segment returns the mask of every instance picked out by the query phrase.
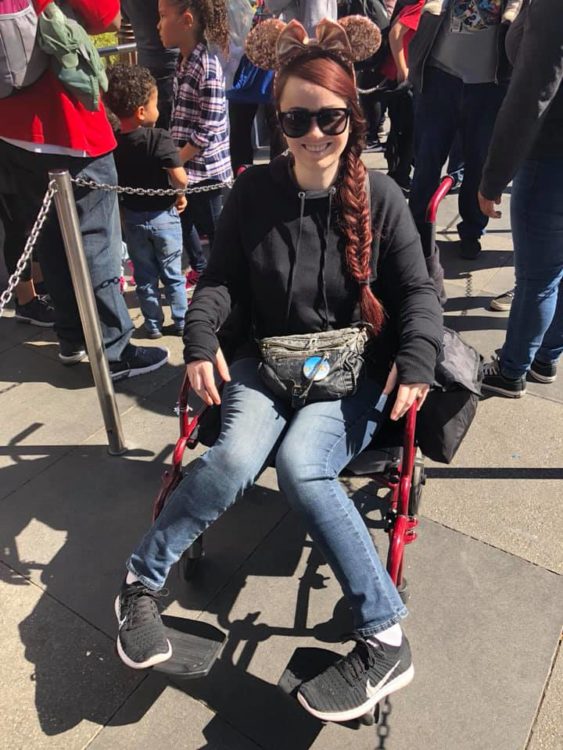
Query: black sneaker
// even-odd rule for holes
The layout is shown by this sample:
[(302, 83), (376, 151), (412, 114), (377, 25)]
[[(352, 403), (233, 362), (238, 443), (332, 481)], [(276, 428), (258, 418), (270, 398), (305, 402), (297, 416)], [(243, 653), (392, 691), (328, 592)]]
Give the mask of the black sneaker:
[(462, 259), (473, 260), (477, 259), (480, 254), (482, 250), (480, 241), (477, 239), (460, 239), (460, 255)]
[(41, 327), (53, 327), (55, 320), (55, 312), (50, 300), (42, 296), (36, 296), (29, 302), (20, 306), (16, 300), (15, 309), (15, 318), (18, 322), (25, 323)]
[(163, 334), (165, 335), (182, 337), (184, 332), (184, 323), (178, 324), (172, 323), (174, 324), (165, 325), (163, 328)]
[(59, 348), (58, 359), (66, 366), (72, 366), (82, 361), (88, 356), (83, 343), (74, 343), (63, 340), (59, 340)]
[(115, 601), (115, 610), (119, 625), (117, 641), (117, 652), (122, 661), (128, 666), (134, 669), (142, 669), (150, 667), (169, 659), (172, 654), (172, 647), (166, 636), (165, 629), (158, 610), (156, 600), (161, 594), (148, 589), (140, 581), (128, 585), (124, 582), (120, 592)]
[(409, 644), (404, 634), (400, 647), (395, 647), (378, 642), (376, 646), (358, 636), (356, 646), (349, 654), (313, 679), (301, 685), (297, 695), (298, 700), (307, 711), (322, 721), (344, 722), (358, 718), (372, 711), (377, 703), (386, 696), (404, 687), (412, 681), (414, 672)]
[(381, 143), (379, 139), (372, 140), (368, 140), (363, 150), (364, 153), (383, 153), (385, 150), (385, 146)]
[(124, 351), (120, 360), (109, 363), (112, 380), (116, 381), (141, 375), (151, 372), (160, 368), (168, 361), (169, 353), (167, 349), (158, 347), (145, 347), (128, 344)]
[(146, 338), (151, 339), (157, 339), (162, 338), (163, 334), (161, 330), (157, 328), (148, 328), (144, 325), (144, 331)]
[(491, 299), (489, 306), (491, 310), (497, 311), (501, 311), (505, 312), (510, 310), (514, 297), (515, 289), (513, 288)]
[(530, 379), (540, 383), (548, 384), (553, 382), (556, 380), (557, 372), (557, 365), (555, 362), (549, 363), (543, 363), (534, 359), (530, 367), (529, 374)]
[(508, 378), (502, 374), (499, 359), (493, 359), (492, 361), (484, 364), (483, 369), (482, 392), (489, 392), (511, 398), (519, 398), (525, 395), (526, 391), (526, 379), (524, 375), (514, 379)]

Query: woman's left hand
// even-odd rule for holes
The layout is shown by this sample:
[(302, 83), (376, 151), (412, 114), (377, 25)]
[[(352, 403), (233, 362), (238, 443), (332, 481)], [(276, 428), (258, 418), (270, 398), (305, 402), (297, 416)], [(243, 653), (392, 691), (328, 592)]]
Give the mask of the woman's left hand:
[[(419, 383), (413, 384), (403, 384), (399, 385), (395, 402), (390, 415), (391, 420), (396, 421), (405, 415), (415, 401), (418, 401), (417, 412), (422, 406), (430, 389), (429, 384)], [(394, 389), (397, 383), (398, 374), (396, 365), (393, 364), (384, 388), (383, 393), (389, 395)]]

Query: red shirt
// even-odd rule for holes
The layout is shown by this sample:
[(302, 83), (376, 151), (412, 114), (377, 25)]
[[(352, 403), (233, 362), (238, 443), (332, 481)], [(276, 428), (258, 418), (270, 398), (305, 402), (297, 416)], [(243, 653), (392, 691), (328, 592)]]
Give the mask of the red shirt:
[[(399, 23), (408, 29), (403, 39), (403, 47), (407, 63), (408, 65), (408, 47), (418, 28), (423, 6), (426, 0), (418, 0), (415, 2), (405, 6), (399, 11), (392, 24)], [(385, 77), (391, 80), (395, 80), (397, 76), (397, 69), (391, 52), (389, 56), (382, 65), (381, 72)]]
[[(83, 152), (93, 157), (108, 153), (115, 148), (116, 142), (102, 104), (97, 112), (88, 111), (59, 81), (49, 68), (36, 83), (9, 97), (0, 100), (0, 138), (5, 138), (64, 147)], [(119, 0), (68, 0), (87, 28), (99, 32), (107, 28), (121, 10)], [(36, 9), (39, 14), (51, 0), (34, 0)]]

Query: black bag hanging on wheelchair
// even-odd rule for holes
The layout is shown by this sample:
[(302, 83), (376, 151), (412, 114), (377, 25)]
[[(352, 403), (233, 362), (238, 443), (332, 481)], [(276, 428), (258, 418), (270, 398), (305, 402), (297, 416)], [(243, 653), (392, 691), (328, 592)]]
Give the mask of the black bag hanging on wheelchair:
[(481, 392), (483, 358), (474, 348), (469, 345), (453, 330), (444, 327), (444, 338), (442, 350), (438, 357), (435, 373), (435, 381), (417, 418), (416, 438), (422, 453), (432, 460), (448, 464), (452, 461), (475, 416)]

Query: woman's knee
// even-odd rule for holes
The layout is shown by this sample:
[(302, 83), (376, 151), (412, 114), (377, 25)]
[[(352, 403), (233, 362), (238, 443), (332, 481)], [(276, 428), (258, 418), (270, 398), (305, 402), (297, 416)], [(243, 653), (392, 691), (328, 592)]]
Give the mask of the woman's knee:
[(277, 452), (275, 465), (280, 489), (286, 493), (290, 498), (295, 496), (297, 490), (304, 485), (316, 481), (323, 481), (334, 478), (334, 474), (331, 470), (326, 459), (317, 452), (307, 450), (307, 446), (302, 444), (298, 445), (294, 442), (284, 441)]

